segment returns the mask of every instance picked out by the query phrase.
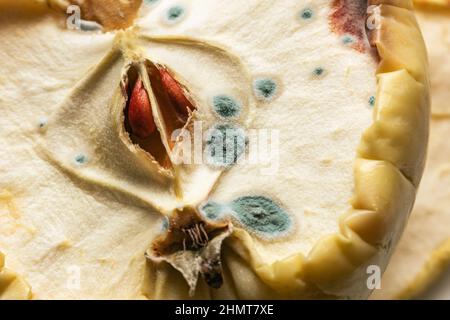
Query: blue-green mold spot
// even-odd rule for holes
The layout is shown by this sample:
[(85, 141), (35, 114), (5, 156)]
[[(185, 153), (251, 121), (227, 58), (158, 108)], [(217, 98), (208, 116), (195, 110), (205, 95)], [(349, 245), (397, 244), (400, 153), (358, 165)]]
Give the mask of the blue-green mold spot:
[(354, 37), (353, 37), (350, 35), (344, 35), (341, 40), (343, 44), (348, 45), (354, 43), (355, 41)]
[(313, 71), (313, 75), (316, 77), (320, 77), (324, 75), (325, 73), (325, 69), (321, 67), (316, 67)]
[(162, 223), (162, 229), (163, 231), (167, 231), (169, 228), (169, 219), (166, 217), (164, 217)]
[(209, 130), (206, 141), (206, 146), (205, 150), (208, 163), (213, 166), (224, 167), (229, 167), (235, 164), (245, 151), (247, 143), (247, 139), (244, 130), (235, 126), (227, 124), (220, 124)]
[(43, 117), (44, 118), (39, 119), (38, 126), (41, 130), (42, 128), (43, 130), (44, 126), (45, 128), (48, 122), (47, 118)]
[(376, 99), (375, 96), (371, 96), (369, 99), (369, 104), (371, 107), (375, 106)]
[(272, 98), (276, 95), (278, 87), (276, 82), (274, 80), (266, 78), (261, 78), (263, 79), (258, 79), (254, 81), (253, 87), (255, 94), (258, 99), (267, 100)]
[(291, 217), (287, 214), (288, 213), (270, 199), (264, 196), (244, 196), (233, 201), (230, 206), (237, 220), (243, 225), (253, 231), (261, 234), (267, 237), (274, 237), (285, 234), (292, 228), (293, 223)]
[(220, 117), (227, 118), (232, 118), (237, 117), (240, 113), (242, 108), (241, 107), (240, 103), (233, 98), (227, 95), (218, 95), (213, 97), (213, 102), (212, 100), (214, 110)]
[(301, 10), (299, 14), (299, 17), (304, 20), (309, 20), (313, 18), (314, 14), (313, 10), (309, 8), (304, 8), (306, 9)]
[(170, 23), (175, 22), (182, 18), (182, 17), (185, 13), (185, 11), (184, 7), (183, 7), (179, 5), (171, 7), (167, 10), (166, 16), (166, 18)]
[(87, 161), (88, 160), (86, 155), (82, 154), (77, 154), (79, 155), (76, 155), (74, 159), (77, 164), (81, 165), (86, 163)]
[(159, 2), (161, 0), (145, 0), (144, 3), (149, 5), (153, 5)]
[(205, 217), (210, 220), (219, 220), (223, 217), (223, 213), (224, 209), (222, 205), (216, 202), (210, 201), (200, 207), (200, 211), (203, 215)]

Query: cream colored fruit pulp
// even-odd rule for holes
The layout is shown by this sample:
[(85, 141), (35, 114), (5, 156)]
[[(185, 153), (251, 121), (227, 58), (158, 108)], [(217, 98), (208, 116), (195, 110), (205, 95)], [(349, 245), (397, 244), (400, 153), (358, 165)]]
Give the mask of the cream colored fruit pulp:
[[(376, 62), (370, 54), (358, 52), (342, 43), (342, 37), (331, 32), (329, 27), (330, 1), (284, 1), (282, 5), (269, 1), (204, 1), (183, 2), (187, 13), (178, 24), (167, 26), (160, 21), (172, 4), (162, 2), (150, 9), (148, 14), (140, 22), (147, 34), (158, 35), (182, 34), (198, 39), (205, 39), (228, 48), (242, 59), (255, 77), (262, 76), (279, 80), (281, 87), (279, 96), (273, 101), (261, 106), (251, 114), (251, 128), (276, 130), (280, 132), (279, 149), (279, 168), (275, 175), (261, 175), (261, 166), (244, 165), (235, 167), (223, 176), (212, 194), (211, 199), (221, 203), (227, 203), (240, 196), (262, 194), (277, 200), (295, 217), (296, 229), (292, 236), (280, 242), (259, 242), (258, 248), (264, 258), (270, 261), (286, 257), (296, 252), (307, 254), (313, 245), (324, 235), (336, 232), (338, 227), (338, 217), (348, 209), (353, 187), (352, 163), (356, 156), (356, 149), (362, 133), (372, 123), (372, 111), (368, 100), (376, 94)], [(313, 19), (303, 21), (298, 14), (308, 7), (313, 11)], [(184, 67), (185, 72), (177, 68), (186, 78), (195, 77), (196, 68)], [(324, 76), (315, 77), (313, 73), (316, 68), (323, 68)], [(178, 56), (177, 52), (170, 51), (165, 54)]]
[[(298, 252), (307, 254), (320, 238), (338, 230), (338, 217), (350, 207), (353, 185), (353, 163), (361, 134), (372, 123), (372, 111), (368, 99), (376, 94), (376, 62), (370, 54), (359, 52), (344, 44), (341, 36), (331, 33), (328, 20), (330, 1), (283, 1), (282, 6), (273, 1), (181, 1), (187, 14), (175, 23), (167, 24), (164, 18), (173, 1), (160, 1), (147, 7), (138, 23), (146, 35), (182, 35), (216, 44), (239, 56), (255, 79), (261, 76), (276, 80), (279, 86), (278, 95), (271, 101), (258, 104), (256, 110), (249, 110), (246, 122), (251, 128), (279, 130), (279, 167), (275, 175), (262, 175), (259, 166), (238, 165), (223, 174), (209, 198), (219, 202), (227, 202), (240, 196), (262, 194), (275, 200), (295, 219), (295, 229), (288, 238), (270, 242), (257, 238), (257, 249), (268, 263)], [(44, 9), (36, 7), (32, 13), (22, 10), (0, 12), (0, 37), (2, 41), (0, 87), (0, 193), (0, 250), (6, 254), (8, 267), (22, 275), (31, 284), (35, 298), (142, 298), (141, 289), (145, 261), (144, 252), (161, 229), (161, 217), (135, 205), (131, 199), (114, 201), (110, 191), (72, 179), (37, 155), (34, 147), (40, 124), (55, 111), (77, 81), (105, 55), (112, 46), (114, 34), (96, 34), (65, 30), (63, 21), (52, 19)], [(186, 79), (194, 79), (201, 65), (194, 68), (180, 64), (175, 70)], [(184, 53), (155, 48), (154, 56), (173, 61)], [(306, 21), (297, 16), (306, 7), (314, 11), (313, 19)], [(204, 87), (198, 90), (207, 97), (209, 84), (206, 78)], [(313, 74), (318, 67), (325, 71), (320, 77)], [(145, 49), (149, 56), (154, 55), (150, 47)], [(197, 187), (202, 188), (200, 178)], [(174, 200), (173, 207), (180, 203)]]

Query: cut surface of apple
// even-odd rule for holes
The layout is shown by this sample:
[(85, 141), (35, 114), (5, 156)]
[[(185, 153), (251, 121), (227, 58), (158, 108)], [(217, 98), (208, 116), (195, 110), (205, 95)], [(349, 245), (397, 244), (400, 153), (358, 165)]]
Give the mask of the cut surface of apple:
[(423, 170), (428, 133), (428, 86), (426, 54), (410, 1), (286, 1), (282, 6), (271, 1), (185, 1), (174, 5), (171, 1), (130, 1), (124, 11), (124, 21), (119, 23), (113, 11), (101, 11), (107, 1), (88, 1), (75, 10), (76, 1), (1, 1), (0, 6), (0, 36), (6, 42), (0, 55), (3, 72), (0, 76), (0, 147), (0, 250), (6, 257), (6, 266), (18, 274), (36, 299), (121, 298), (133, 299), (208, 298), (258, 299), (273, 298), (367, 298), (373, 288), (367, 285), (367, 269), (374, 266), (383, 271), (408, 219)]

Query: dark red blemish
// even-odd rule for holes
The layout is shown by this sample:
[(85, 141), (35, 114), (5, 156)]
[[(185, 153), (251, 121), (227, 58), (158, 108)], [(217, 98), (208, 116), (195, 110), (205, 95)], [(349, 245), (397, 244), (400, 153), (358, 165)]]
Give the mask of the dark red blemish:
[(351, 47), (363, 53), (367, 48), (366, 31), (365, 27), (366, 23), (367, 11), (368, 5), (367, 0), (333, 0), (331, 5), (332, 9), (329, 19), (330, 19), (330, 26), (333, 32), (341, 36), (348, 34), (353, 36), (357, 40)]

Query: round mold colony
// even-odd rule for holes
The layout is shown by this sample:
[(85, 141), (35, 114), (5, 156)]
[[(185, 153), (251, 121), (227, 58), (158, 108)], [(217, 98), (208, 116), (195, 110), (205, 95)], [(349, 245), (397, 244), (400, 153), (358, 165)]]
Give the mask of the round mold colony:
[(368, 99), (369, 105), (370, 107), (374, 107), (376, 102), (376, 97), (374, 96), (369, 97), (369, 101)]
[(248, 229), (256, 234), (268, 239), (280, 237), (285, 235), (291, 231), (293, 224), (292, 219), (288, 213), (272, 200), (264, 196), (243, 196), (231, 202), (230, 207), (235, 218), (245, 229)]
[(207, 134), (205, 151), (207, 163), (212, 166), (225, 168), (230, 167), (237, 163), (239, 159), (245, 152), (247, 144), (247, 138), (243, 129), (230, 124), (220, 124), (209, 130)]
[(186, 10), (184, 6), (180, 5), (174, 5), (176, 6), (172, 6), (167, 9), (164, 15), (164, 20), (166, 24), (173, 25), (179, 22), (183, 19), (186, 14)]
[(278, 91), (278, 85), (276, 81), (272, 79), (268, 78), (257, 78), (253, 83), (253, 90), (255, 95), (258, 100), (269, 101), (271, 100), (277, 95)]
[(295, 19), (300, 26), (301, 27), (305, 27), (316, 20), (317, 20), (319, 10), (312, 4), (311, 5), (304, 7), (300, 8), (295, 14)]
[(314, 13), (313, 9), (309, 8), (305, 8), (301, 10), (298, 15), (300, 19), (305, 20), (309, 20), (313, 18), (314, 17)]
[(312, 74), (313, 78), (318, 79), (323, 78), (325, 76), (326, 72), (326, 70), (322, 67), (320, 66), (313, 69)]
[(47, 127), (48, 121), (49, 120), (45, 117), (41, 117), (43, 118), (40, 118), (37, 125), (38, 129), (41, 133), (45, 131)]
[(237, 118), (240, 114), (242, 110), (242, 106), (237, 100), (232, 97), (228, 95), (217, 95), (212, 98), (212, 107), (215, 113), (221, 118), (226, 119)]
[(76, 155), (75, 154), (74, 160), (76, 165), (80, 166), (86, 164), (88, 160), (87, 156), (85, 154), (81, 153), (80, 153)]
[(213, 201), (210, 201), (200, 206), (199, 210), (200, 212), (206, 219), (214, 221), (218, 221), (223, 219), (224, 217), (225, 219), (226, 206), (223, 205)]
[(341, 39), (342, 44), (347, 45), (352, 45), (356, 40), (353, 36), (349, 34), (346, 34), (342, 36)]

